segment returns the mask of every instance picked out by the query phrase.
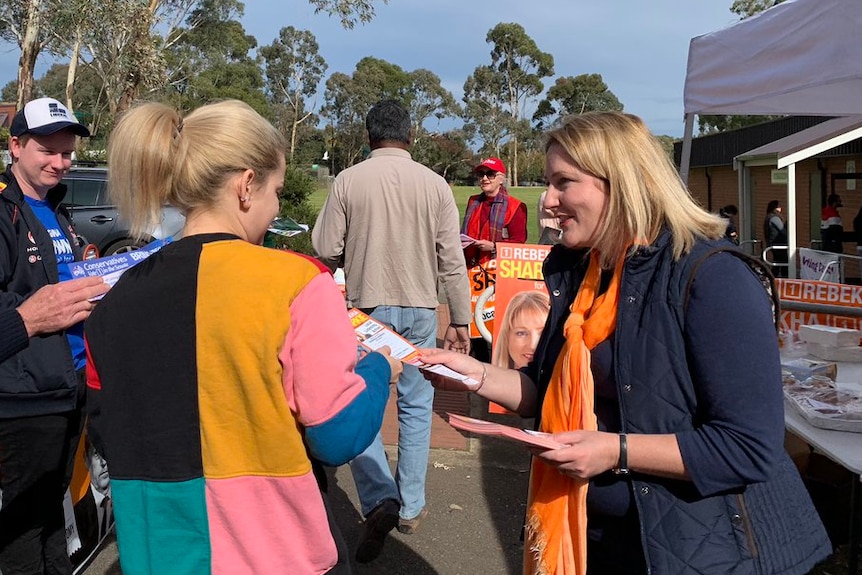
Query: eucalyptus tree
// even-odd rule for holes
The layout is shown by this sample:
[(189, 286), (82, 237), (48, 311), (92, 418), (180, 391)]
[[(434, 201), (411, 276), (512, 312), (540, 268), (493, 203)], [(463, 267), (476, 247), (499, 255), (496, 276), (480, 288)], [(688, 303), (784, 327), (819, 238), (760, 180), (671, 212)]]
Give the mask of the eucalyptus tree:
[(480, 151), (486, 155), (501, 156), (502, 143), (509, 132), (511, 125), (510, 116), (505, 107), (503, 78), (489, 66), (479, 66), (465, 82), (463, 89), (463, 110), (464, 128), (469, 138), (475, 143), (480, 144)]
[(292, 26), (281, 28), (278, 37), (269, 45), (261, 48), (260, 53), (264, 61), (267, 95), (273, 107), (277, 125), (288, 134), (289, 147), (288, 152), (289, 161), (293, 165), (297, 141), (297, 134), (301, 124), (315, 118), (316, 96), (318, 85), (328, 67), (324, 59), (319, 53), (319, 46), (315, 37), (310, 31), (297, 29)]
[(580, 114), (592, 111), (623, 111), (623, 105), (614, 93), (610, 90), (600, 74), (583, 74), (575, 77), (570, 76), (557, 78), (555, 84), (548, 89), (545, 97), (539, 104), (533, 118), (538, 124), (538, 128), (542, 129), (548, 123), (560, 116), (572, 114)]
[[(434, 73), (426, 69), (418, 69), (409, 73), (411, 87), (404, 101), (409, 112), (412, 123), (412, 144), (411, 153), (417, 161), (431, 167), (428, 155), (432, 153), (430, 149), (434, 147), (440, 142), (438, 129), (442, 120), (460, 116), (460, 108), (451, 92), (444, 88), (439, 77)], [(435, 122), (431, 129), (427, 125), (433, 118)]]
[(37, 58), (50, 41), (50, 36), (43, 31), (43, 21), (55, 4), (55, 0), (0, 0), (0, 37), (5, 41), (16, 44), (20, 49), (17, 85), (17, 105), (20, 110), (24, 103), (32, 98), (34, 78), (34, 71)]
[[(69, 86), (73, 85), (77, 61), (75, 44), (80, 41), (81, 58), (91, 63), (102, 80), (111, 111), (116, 113), (125, 109), (144, 91), (159, 90), (167, 81), (165, 52), (179, 37), (177, 31), (188, 15), (204, 2), (200, 0), (0, 0), (0, 39), (17, 44), (20, 50), (18, 81), (18, 107), (32, 97), (35, 63), (40, 53), (57, 41), (56, 55), (71, 56)], [(377, 0), (308, 0), (315, 10), (339, 18), (345, 28), (353, 28), (357, 22), (369, 22), (374, 16), (374, 6)]]
[(441, 133), (431, 132), (424, 137), (421, 152), (413, 152), (416, 159), (449, 181), (465, 180), (469, 178), (473, 164), (473, 154), (467, 143), (467, 136), (463, 130), (453, 130)]
[(365, 141), (364, 117), (369, 108), (369, 102), (355, 87), (354, 77), (341, 72), (337, 72), (330, 75), (325, 84), (324, 104), (321, 110), (321, 116), (326, 119), (325, 135), (326, 145), (325, 155), (328, 160), (333, 173), (344, 167), (352, 165), (360, 157)]
[(334, 73), (327, 81), (321, 114), (328, 122), (327, 133), (330, 146), (329, 154), (338, 154), (338, 168), (349, 166), (359, 160), (366, 148), (366, 139), (364, 121), (368, 110), (377, 102), (384, 99), (392, 99), (401, 103), (409, 112), (412, 124), (413, 146), (411, 151), (418, 161), (426, 163), (425, 150), (435, 145), (431, 136), (438, 134), (438, 130), (428, 130), (426, 124), (433, 120), (439, 122), (447, 118), (458, 117), (460, 111), (453, 95), (443, 87), (439, 77), (428, 69), (419, 69), (407, 72), (398, 65), (373, 57), (365, 57), (358, 62), (352, 75)]
[(365, 57), (358, 62), (351, 76), (341, 73), (334, 73), (325, 81), (324, 104), (320, 113), (329, 123), (329, 142), (332, 148), (327, 152), (334, 155), (333, 168), (337, 162), (339, 168), (351, 166), (362, 158), (363, 153), (367, 151), (364, 121), (368, 111), (377, 101), (384, 99), (393, 99), (403, 103), (408, 101), (413, 85), (411, 75), (399, 66), (374, 57)]
[(734, 1), (729, 11), (739, 15), (743, 19), (761, 12), (775, 5), (782, 3), (784, 0), (734, 0)]
[[(528, 117), (527, 108), (544, 90), (543, 79), (552, 76), (554, 72), (554, 62), (552, 54), (541, 51), (535, 42), (518, 23), (500, 23), (490, 30), (486, 37), (486, 42), (492, 45), (490, 66), (486, 68), (480, 67), (468, 81), (473, 80), (471, 88), (472, 94), (484, 92), (489, 95), (491, 90), (496, 90), (494, 102), (504, 110), (507, 116), (508, 124), (505, 132), (511, 152), (509, 176), (513, 182), (518, 182), (518, 131), (523, 117)], [(476, 78), (477, 74), (484, 76), (490, 74), (493, 78), (487, 87), (479, 85), (483, 78)], [(485, 121), (468, 111), (470, 123), (481, 123)], [(469, 105), (467, 85), (465, 84), (465, 103)]]
[(257, 47), (257, 40), (246, 32), (240, 20), (244, 12), (244, 4), (236, 0), (199, 0), (197, 5), (187, 16), (182, 26), (177, 28), (175, 34), (167, 39), (167, 48), (163, 51), (166, 67), (166, 82), (152, 95), (167, 100), (180, 109), (186, 111), (196, 108), (210, 101), (220, 99), (237, 99), (245, 101), (257, 111), (265, 115), (269, 113), (269, 106), (263, 93), (264, 81), (258, 57), (249, 54)]
[[(315, 7), (315, 13), (324, 12), (331, 16), (339, 18), (344, 29), (352, 29), (357, 22), (366, 23), (371, 21), (375, 15), (374, 4), (374, 0), (309, 0), (309, 3)], [(387, 4), (389, 0), (381, 0), (383, 4)]]
[[(107, 111), (106, 103), (101, 88), (101, 83), (98, 77), (90, 66), (84, 65), (76, 71), (76, 88), (74, 92), (75, 114), (81, 122), (90, 127), (92, 133), (99, 133), (99, 127), (104, 125), (104, 115)], [(69, 64), (55, 63), (39, 78), (34, 81), (34, 97), (45, 96), (52, 97), (61, 101), (69, 94), (68, 88)]]

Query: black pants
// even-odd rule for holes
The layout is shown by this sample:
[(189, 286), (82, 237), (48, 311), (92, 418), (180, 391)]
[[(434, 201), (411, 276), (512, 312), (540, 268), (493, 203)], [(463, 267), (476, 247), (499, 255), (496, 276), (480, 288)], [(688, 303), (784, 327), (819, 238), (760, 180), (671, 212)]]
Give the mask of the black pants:
[(71, 575), (72, 567), (67, 551), (64, 527), (63, 498), (71, 480), (74, 457), (81, 433), (83, 418), (79, 410), (64, 413), (23, 418), (0, 419), (0, 487), (2, 491), (2, 506), (0, 510), (0, 571), (4, 575)]

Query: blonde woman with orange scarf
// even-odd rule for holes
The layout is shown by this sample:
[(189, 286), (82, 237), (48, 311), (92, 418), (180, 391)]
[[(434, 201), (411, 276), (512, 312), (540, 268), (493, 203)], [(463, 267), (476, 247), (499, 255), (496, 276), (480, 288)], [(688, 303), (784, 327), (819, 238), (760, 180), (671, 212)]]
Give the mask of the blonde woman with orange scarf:
[(424, 350), (424, 361), (448, 365), (480, 382), (472, 386), (427, 374), (436, 388), (471, 391), (526, 417), (536, 417), (537, 427), (567, 447), (534, 453), (528, 499), (523, 573), (546, 575), (653, 574), (804, 574), (831, 552), (829, 540), (795, 468), (783, 449), (784, 427), (780, 364), (774, 319), (773, 279), (760, 263), (747, 258), (723, 237), (727, 222), (703, 209), (692, 200), (667, 155), (639, 117), (606, 111), (565, 118), (547, 137), (545, 177), (549, 186), (544, 205), (559, 219), (563, 234), (544, 264), (544, 277), (551, 299), (551, 310), (532, 363), (519, 371), (488, 365), (470, 357), (441, 350)]

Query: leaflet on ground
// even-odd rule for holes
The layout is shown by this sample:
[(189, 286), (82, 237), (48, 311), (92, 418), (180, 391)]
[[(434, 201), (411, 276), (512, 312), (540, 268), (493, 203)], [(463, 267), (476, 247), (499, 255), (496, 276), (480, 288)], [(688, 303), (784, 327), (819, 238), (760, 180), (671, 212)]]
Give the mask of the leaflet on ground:
[(497, 436), (530, 446), (545, 449), (556, 449), (567, 446), (550, 438), (550, 434), (536, 431), (517, 428), (497, 423), (446, 412), (450, 426), (460, 430), (485, 435)]
[[(66, 264), (68, 268), (72, 278), (77, 278), (99, 276), (111, 287), (117, 282), (122, 274), (130, 268), (159, 250), (174, 240), (171, 236), (164, 239), (154, 241), (137, 250), (94, 259), (89, 259)], [(100, 299), (104, 296), (99, 296), (93, 300)]]
[(375, 351), (384, 346), (390, 346), (391, 356), (409, 365), (453, 379), (464, 382), (468, 385), (478, 385), (479, 382), (442, 365), (432, 365), (422, 362), (419, 358), (419, 350), (403, 337), (391, 330), (383, 324), (356, 308), (351, 308), (348, 313), (358, 340), (363, 347), (371, 351)]

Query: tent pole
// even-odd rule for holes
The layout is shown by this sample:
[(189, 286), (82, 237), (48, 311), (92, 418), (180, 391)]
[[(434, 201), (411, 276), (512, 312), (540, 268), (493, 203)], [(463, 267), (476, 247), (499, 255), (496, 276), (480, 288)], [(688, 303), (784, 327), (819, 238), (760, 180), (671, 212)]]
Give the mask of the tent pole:
[(788, 229), (788, 258), (789, 272), (787, 277), (791, 279), (796, 279), (797, 275), (797, 268), (796, 264), (797, 254), (797, 236), (798, 222), (796, 200), (796, 164), (792, 163), (788, 165), (788, 180), (787, 187), (788, 199), (787, 204), (788, 208), (787, 219), (785, 225)]
[[(743, 245), (750, 240), (755, 240), (757, 237), (752, 235), (752, 230), (751, 211), (749, 207), (748, 192), (745, 185), (746, 179), (746, 167), (745, 162), (739, 162), (734, 157), (733, 166), (737, 173), (738, 187), (738, 195), (737, 204), (739, 212), (738, 217), (738, 231), (740, 244)], [(756, 257), (761, 257), (761, 253), (757, 253), (756, 244), (752, 243), (752, 254)]]
[(687, 186), (689, 181), (689, 175), (691, 148), (693, 131), (694, 117), (694, 113), (685, 114), (685, 121), (684, 136), (681, 154), (680, 169), (680, 176), (684, 184)]

